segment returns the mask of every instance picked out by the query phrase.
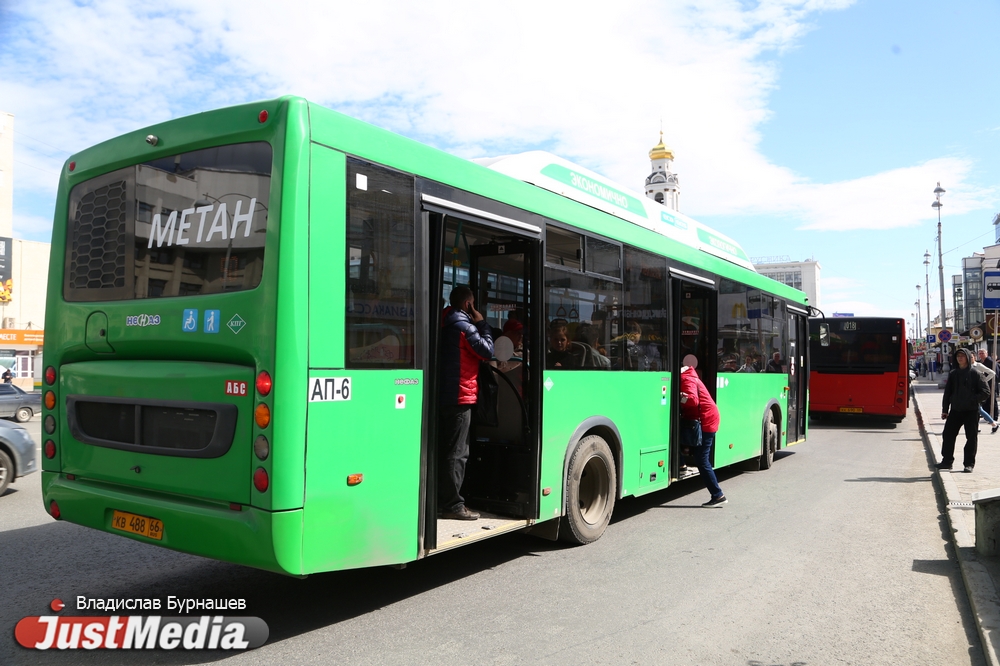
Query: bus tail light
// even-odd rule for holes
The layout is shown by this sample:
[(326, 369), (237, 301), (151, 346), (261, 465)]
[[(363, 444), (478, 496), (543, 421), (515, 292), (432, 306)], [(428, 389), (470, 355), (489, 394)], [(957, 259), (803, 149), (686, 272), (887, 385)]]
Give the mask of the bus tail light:
[(271, 377), (267, 371), (261, 371), (256, 378), (256, 389), (261, 396), (267, 396), (270, 392), (273, 386)]
[(269, 425), (271, 416), (270, 415), (270, 411), (267, 405), (261, 402), (256, 408), (254, 414), (255, 421), (258, 427), (265, 428)]
[(44, 447), (44, 451), (46, 458), (51, 459), (55, 458), (56, 452), (56, 447), (53, 441), (51, 439), (46, 441)]
[(359, 473), (348, 475), (347, 480), (347, 486), (355, 486), (360, 484), (363, 480), (363, 474)]
[(267, 120), (269, 115), (267, 110), (261, 110), (259, 113), (258, 117), (258, 121), (261, 123), (265, 123)]
[(55, 407), (56, 400), (54, 392), (50, 390), (45, 393), (44, 401), (46, 408), (50, 410)]
[(269, 455), (269, 440), (263, 435), (259, 435), (255, 440), (253, 447), (254, 453), (258, 459), (262, 461), (267, 459)]
[(54, 519), (59, 520), (61, 517), (61, 512), (58, 505), (56, 501), (52, 500), (49, 507), (50, 514)]
[(253, 484), (258, 491), (262, 493), (268, 489), (269, 483), (269, 478), (267, 472), (262, 467), (258, 467), (255, 471), (253, 477)]
[(45, 382), (49, 385), (53, 385), (56, 380), (56, 372), (54, 366), (48, 366), (45, 371)]

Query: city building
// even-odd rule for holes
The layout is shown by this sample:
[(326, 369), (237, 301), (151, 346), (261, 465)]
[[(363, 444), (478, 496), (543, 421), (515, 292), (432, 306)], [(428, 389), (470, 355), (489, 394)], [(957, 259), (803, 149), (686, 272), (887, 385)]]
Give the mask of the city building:
[(674, 156), (671, 149), (664, 145), (662, 130), (659, 143), (652, 148), (649, 153), (652, 169), (652, 173), (645, 179), (645, 192), (647, 197), (652, 199), (668, 208), (679, 212), (679, 179), (671, 170), (672, 163)]
[(797, 262), (790, 261), (788, 256), (771, 256), (769, 257), (756, 257), (751, 259), (757, 272), (777, 281), (805, 292), (809, 299), (809, 304), (821, 309), (820, 281), (821, 265), (813, 259)]
[(952, 291), (955, 332), (964, 333), (969, 328), (966, 324), (965, 316), (963, 279), (963, 275), (952, 275)]
[(46, 292), (50, 245), (46, 243), (13, 238), (13, 179), (14, 115), (0, 111), (0, 368), (9, 368), (13, 371), (15, 383), (29, 390), (40, 380), (41, 374)]
[(975, 253), (970, 257), (963, 258), (962, 262), (963, 270), (960, 278), (962, 282), (962, 311), (960, 315), (956, 309), (956, 324), (958, 332), (963, 332), (976, 325), (984, 322), (983, 298), (982, 289), (983, 283), (984, 253)]

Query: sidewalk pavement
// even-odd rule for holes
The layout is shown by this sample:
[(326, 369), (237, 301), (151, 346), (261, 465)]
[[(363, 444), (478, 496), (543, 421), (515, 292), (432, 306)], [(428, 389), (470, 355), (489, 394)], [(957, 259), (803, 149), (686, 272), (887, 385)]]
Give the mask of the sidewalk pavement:
[[(1000, 558), (986, 557), (978, 554), (975, 549), (975, 514), (972, 500), (974, 493), (1000, 488), (1000, 432), (991, 436), (989, 424), (981, 420), (975, 471), (970, 474), (963, 473), (962, 452), (965, 442), (963, 429), (956, 442), (954, 470), (934, 470), (941, 482), (956, 553), (987, 661), (993, 666), (1000, 666), (1000, 578)], [(913, 404), (926, 448), (933, 465), (941, 460), (941, 434), (945, 425), (941, 415), (943, 390), (929, 379), (919, 378), (912, 383)]]

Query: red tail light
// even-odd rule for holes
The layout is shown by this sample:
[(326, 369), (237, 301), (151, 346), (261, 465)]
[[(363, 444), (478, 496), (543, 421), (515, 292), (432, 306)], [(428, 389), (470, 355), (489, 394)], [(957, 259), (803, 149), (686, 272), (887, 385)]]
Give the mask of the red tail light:
[(267, 472), (259, 466), (254, 473), (253, 478), (254, 485), (257, 490), (262, 493), (268, 489), (269, 483), (269, 478)]
[(269, 115), (267, 110), (261, 110), (259, 113), (258, 117), (258, 121), (261, 123), (265, 123), (267, 120)]
[(60, 519), (61, 513), (58, 505), (56, 501), (52, 501), (49, 508), (50, 510), (50, 515), (55, 519)]
[(52, 440), (47, 440), (44, 446), (44, 450), (45, 456), (49, 459), (54, 458), (56, 453), (56, 446)]
[(267, 396), (270, 392), (272, 388), (272, 379), (267, 371), (261, 371), (256, 378), (256, 389), (261, 396)]
[(45, 382), (49, 385), (54, 385), (56, 378), (56, 372), (53, 366), (48, 366), (45, 371)]

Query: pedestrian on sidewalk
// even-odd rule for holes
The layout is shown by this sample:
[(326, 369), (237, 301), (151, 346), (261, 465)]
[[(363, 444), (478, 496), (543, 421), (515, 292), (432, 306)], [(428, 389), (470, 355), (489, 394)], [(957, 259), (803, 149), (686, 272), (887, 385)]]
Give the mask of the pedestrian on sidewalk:
[(954, 460), (954, 450), (959, 430), (964, 427), (966, 439), (963, 464), (965, 473), (971, 473), (974, 469), (978, 443), (978, 426), (980, 415), (980, 400), (989, 397), (989, 389), (982, 380), (980, 373), (972, 368), (973, 359), (971, 352), (963, 348), (956, 351), (956, 361), (959, 367), (951, 371), (947, 380), (943, 397), (942, 418), (946, 420), (942, 437), (942, 461), (934, 466), (940, 470), (951, 470)]
[[(989, 387), (994, 386), (995, 373), (992, 366), (992, 361), (986, 354), (985, 350), (980, 349), (978, 353), (979, 360), (972, 364), (973, 369), (979, 373), (982, 380)], [(994, 417), (989, 414), (987, 407), (992, 407), (992, 395), (985, 400), (981, 402), (979, 407), (980, 417), (986, 420), (992, 427), (991, 434), (995, 434), (1000, 427)]]

